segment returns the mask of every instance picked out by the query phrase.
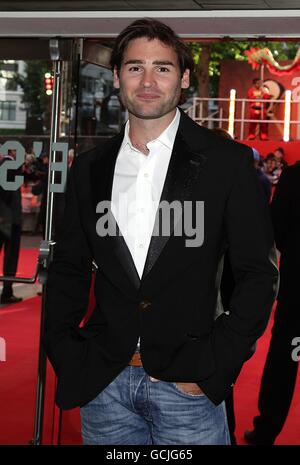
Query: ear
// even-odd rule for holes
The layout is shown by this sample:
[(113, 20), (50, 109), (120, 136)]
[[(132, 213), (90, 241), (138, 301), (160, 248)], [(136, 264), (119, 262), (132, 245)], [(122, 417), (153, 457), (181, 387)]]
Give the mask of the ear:
[(114, 88), (119, 89), (120, 87), (119, 74), (116, 66), (114, 67), (113, 76), (113, 84)]
[(190, 70), (188, 69), (186, 69), (183, 74), (182, 78), (181, 79), (181, 87), (182, 89), (186, 89), (189, 88), (190, 84)]

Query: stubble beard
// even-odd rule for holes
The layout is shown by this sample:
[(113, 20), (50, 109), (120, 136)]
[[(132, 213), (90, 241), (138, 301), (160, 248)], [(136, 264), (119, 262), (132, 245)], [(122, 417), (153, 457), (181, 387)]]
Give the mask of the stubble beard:
[(160, 118), (174, 110), (177, 106), (180, 100), (181, 92), (181, 88), (179, 85), (174, 91), (173, 95), (169, 98), (161, 102), (159, 98), (158, 101), (154, 106), (153, 102), (149, 102), (149, 106), (146, 101), (145, 103), (139, 102), (133, 98), (130, 98), (124, 91), (120, 86), (120, 94), (119, 96), (122, 103), (129, 113), (140, 119), (156, 119)]

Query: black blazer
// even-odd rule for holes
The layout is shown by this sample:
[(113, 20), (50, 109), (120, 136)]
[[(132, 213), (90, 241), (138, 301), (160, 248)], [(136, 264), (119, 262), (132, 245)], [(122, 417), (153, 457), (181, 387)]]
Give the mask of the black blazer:
[(280, 264), (280, 284), (278, 297), (278, 301), (282, 301), (286, 307), (293, 306), (298, 308), (299, 304), (299, 273), (300, 251), (300, 164), (299, 162), (284, 169), (277, 184), (271, 205), (271, 212), (275, 236), (276, 246), (281, 253)]
[[(245, 146), (218, 136), (198, 125), (181, 111), (181, 118), (162, 194), (161, 200), (204, 201), (204, 241), (202, 247), (185, 247), (186, 237), (173, 234), (169, 237), (157, 236), (152, 237), (141, 281), (122, 235), (99, 237), (96, 232), (96, 223), (100, 215), (96, 213), (96, 206), (100, 200), (110, 200), (116, 159), (123, 137), (123, 132), (110, 140), (105, 146), (92, 150), (76, 159), (69, 175), (63, 235), (55, 247), (54, 259), (50, 266), (46, 294), (46, 330), (44, 341), (47, 353), (58, 377), (56, 403), (65, 409), (83, 405), (97, 396), (126, 366), (134, 353), (139, 335), (141, 339), (141, 355), (145, 371), (151, 376), (165, 381), (196, 382), (215, 405), (224, 400), (229, 393), (253, 344), (265, 329), (276, 294), (278, 275), (272, 229), (268, 208), (254, 169), (251, 150)], [(215, 319), (220, 276), (220, 265), (225, 250), (228, 246), (236, 285), (231, 301), (230, 314), (224, 313)], [(91, 318), (83, 328), (79, 326), (87, 308), (93, 259), (98, 265), (94, 287), (96, 307)]]

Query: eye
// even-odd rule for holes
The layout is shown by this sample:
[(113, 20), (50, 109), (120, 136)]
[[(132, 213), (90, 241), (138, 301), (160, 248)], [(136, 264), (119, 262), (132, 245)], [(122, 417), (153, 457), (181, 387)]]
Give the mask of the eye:
[(170, 69), (164, 66), (160, 66), (156, 69), (161, 73), (171, 72), (170, 71)]
[(132, 66), (129, 68), (129, 72), (137, 72), (141, 70), (142, 69), (138, 66)]

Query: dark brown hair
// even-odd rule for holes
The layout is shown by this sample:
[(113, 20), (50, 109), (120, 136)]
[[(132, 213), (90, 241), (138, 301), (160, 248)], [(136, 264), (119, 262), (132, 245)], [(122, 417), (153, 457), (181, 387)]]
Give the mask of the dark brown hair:
[(128, 26), (120, 33), (115, 42), (111, 56), (110, 63), (112, 70), (116, 67), (118, 71), (120, 70), (124, 52), (130, 41), (134, 40), (134, 39), (146, 37), (150, 40), (157, 39), (171, 48), (176, 52), (182, 76), (186, 69), (189, 69), (191, 74), (193, 72), (194, 64), (191, 52), (187, 45), (180, 40), (180, 39), (170, 27), (163, 23), (154, 19), (148, 18), (144, 18), (135, 21)]

